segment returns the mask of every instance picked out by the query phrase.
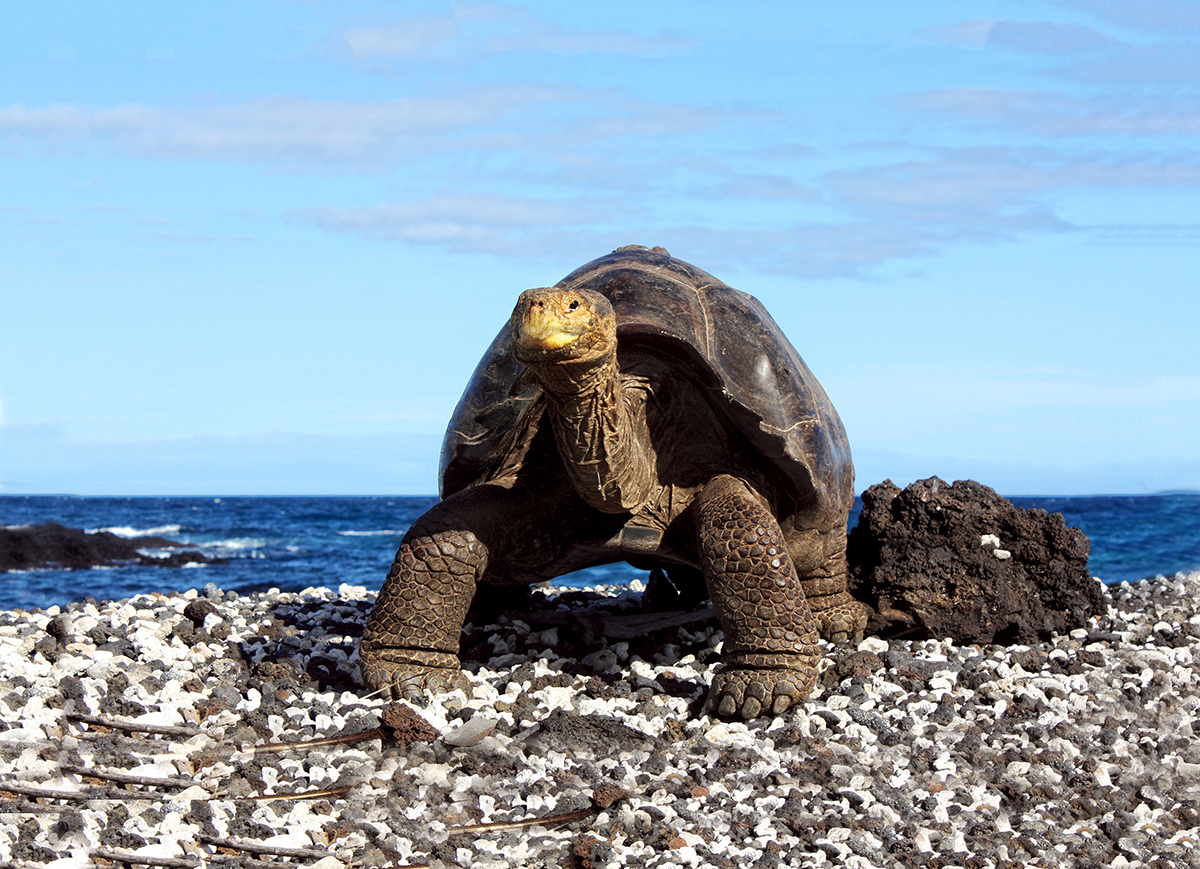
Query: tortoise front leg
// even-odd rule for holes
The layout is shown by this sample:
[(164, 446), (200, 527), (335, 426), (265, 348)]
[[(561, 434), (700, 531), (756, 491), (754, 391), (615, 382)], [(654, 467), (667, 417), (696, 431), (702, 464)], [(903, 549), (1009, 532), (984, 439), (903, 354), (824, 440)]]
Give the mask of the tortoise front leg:
[(714, 677), (705, 707), (722, 715), (752, 719), (764, 713), (781, 713), (810, 694), (816, 682), (819, 657), (817, 624), (810, 610), (777, 520), (744, 482), (731, 476), (721, 475), (708, 484), (697, 499), (697, 528), (700, 560), (714, 608), (725, 634), (723, 665)]
[(516, 493), (498, 486), (485, 485), (457, 492), (432, 508), (407, 531), (367, 623), (360, 646), (360, 667), (368, 687), (388, 690), (393, 697), (423, 704), (425, 691), (442, 693), (461, 688), (469, 694), (470, 684), (462, 672), (458, 653), (462, 627), (477, 585), (505, 535), (497, 529), (514, 529), (522, 514)]

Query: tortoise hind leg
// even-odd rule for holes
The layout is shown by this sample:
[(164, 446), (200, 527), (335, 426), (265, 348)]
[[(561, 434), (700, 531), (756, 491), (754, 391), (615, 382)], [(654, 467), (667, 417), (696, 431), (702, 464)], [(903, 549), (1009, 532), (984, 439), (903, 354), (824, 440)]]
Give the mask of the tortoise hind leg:
[(780, 713), (809, 695), (816, 682), (819, 658), (818, 625), (812, 614), (777, 520), (744, 482), (731, 476), (720, 475), (708, 484), (697, 499), (697, 532), (701, 565), (715, 609), (725, 634), (724, 663), (712, 681), (706, 707), (722, 715), (752, 719), (764, 713)]
[(853, 598), (847, 589), (846, 535), (840, 525), (835, 529), (806, 538), (809, 559), (804, 563), (797, 563), (797, 569), (802, 575), (801, 586), (818, 625), (820, 637), (831, 642), (861, 642), (868, 619), (868, 609), (863, 603)]
[(496, 486), (484, 485), (458, 492), (433, 507), (413, 524), (402, 541), (392, 567), (367, 622), (359, 649), (362, 675), (369, 688), (387, 690), (393, 697), (423, 704), (425, 692), (442, 693), (461, 688), (469, 694), (470, 684), (463, 674), (458, 656), (462, 626), (479, 582), (490, 562), (496, 561), (509, 537), (520, 533), (529, 498), (515, 491)]

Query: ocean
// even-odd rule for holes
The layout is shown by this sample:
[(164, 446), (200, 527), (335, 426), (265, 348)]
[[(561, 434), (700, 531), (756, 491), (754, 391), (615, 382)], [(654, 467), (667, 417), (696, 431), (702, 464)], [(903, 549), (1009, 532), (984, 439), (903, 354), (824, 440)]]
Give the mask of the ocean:
[[(49, 569), (0, 574), (0, 609), (46, 608), (92, 597), (98, 600), (116, 600), (151, 591), (181, 591), (213, 584), (222, 589), (248, 593), (273, 588), (293, 592), (314, 586), (359, 585), (379, 589), (406, 528), (437, 500), (431, 497), (120, 497), (0, 496), (0, 525), (24, 525), (50, 521), (91, 531), (106, 530), (124, 536), (156, 535), (180, 541), (226, 563), (175, 569), (129, 566), (74, 571)], [(1068, 524), (1081, 528), (1091, 539), (1090, 571), (1109, 584), (1200, 569), (1200, 493), (1135, 496), (1055, 497), (1011, 497), (1017, 507), (1038, 507), (1063, 514)], [(622, 563), (590, 569), (558, 580), (561, 584), (577, 586), (645, 579), (645, 573)]]

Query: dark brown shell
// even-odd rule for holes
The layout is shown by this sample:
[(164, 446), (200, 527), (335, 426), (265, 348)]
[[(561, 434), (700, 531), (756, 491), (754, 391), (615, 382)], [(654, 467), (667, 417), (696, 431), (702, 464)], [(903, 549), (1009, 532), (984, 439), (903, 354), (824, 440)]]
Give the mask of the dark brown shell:
[[(720, 393), (730, 418), (756, 448), (779, 468), (797, 502), (836, 513), (848, 509), (853, 497), (853, 467), (844, 429), (824, 390), (760, 302), (660, 249), (625, 247), (585, 264), (555, 286), (595, 290), (610, 299), (617, 317), (619, 342), (647, 342), (669, 347), (670, 354)], [(442, 449), (440, 476), (443, 497), (471, 485), (485, 468), (493, 465), (493, 453), (541, 387), (531, 378), (518, 379), (525, 367), (513, 358), (510, 329), (505, 325), (480, 361), (450, 421)]]

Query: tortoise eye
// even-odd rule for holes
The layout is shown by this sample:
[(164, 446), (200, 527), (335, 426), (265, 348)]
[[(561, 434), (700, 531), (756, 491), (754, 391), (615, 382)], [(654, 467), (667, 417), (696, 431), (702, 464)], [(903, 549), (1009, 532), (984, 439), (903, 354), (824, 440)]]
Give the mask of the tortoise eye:
[(568, 311), (573, 311), (577, 310), (580, 304), (578, 300), (572, 300), (568, 306)]

